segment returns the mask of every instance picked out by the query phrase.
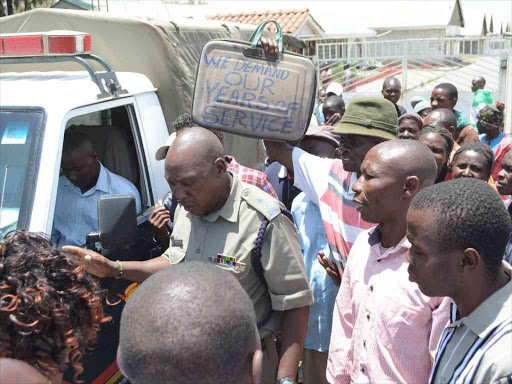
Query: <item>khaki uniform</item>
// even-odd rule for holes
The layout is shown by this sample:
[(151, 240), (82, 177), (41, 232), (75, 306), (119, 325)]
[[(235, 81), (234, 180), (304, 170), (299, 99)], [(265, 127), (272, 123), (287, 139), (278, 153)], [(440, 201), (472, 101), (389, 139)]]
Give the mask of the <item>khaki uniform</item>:
[[(218, 211), (203, 217), (195, 216), (181, 208), (176, 211), (174, 229), (169, 247), (163, 255), (172, 265), (184, 261), (195, 261), (210, 262), (209, 256), (225, 255), (236, 258), (237, 263), (245, 263), (245, 269), (241, 270), (231, 266), (216, 264), (221, 268), (226, 269), (237, 277), (253, 303), (258, 324), (262, 321), (270, 307), (277, 312), (310, 305), (314, 300), (307, 280), (299, 243), (295, 228), (288, 218), (281, 214), (281, 203), (256, 187), (243, 183), (233, 176), (231, 192), (224, 206)], [(251, 252), (260, 227), (265, 217), (270, 221), (263, 239), (261, 260), (268, 289), (263, 284), (251, 264)], [(279, 314), (275, 313), (271, 320), (260, 328), (260, 335), (262, 339), (269, 335), (279, 325)], [(237, 299), (222, 290), (222, 282), (219, 282), (219, 294), (225, 295), (227, 299)]]

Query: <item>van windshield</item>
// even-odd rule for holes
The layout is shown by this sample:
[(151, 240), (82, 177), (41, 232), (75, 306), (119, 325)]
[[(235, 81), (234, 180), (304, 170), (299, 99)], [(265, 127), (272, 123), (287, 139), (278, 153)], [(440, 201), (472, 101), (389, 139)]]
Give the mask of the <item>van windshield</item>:
[(44, 114), (43, 110), (14, 108), (0, 108), (0, 242), (7, 233), (18, 228), (25, 228), (28, 224), (33, 198), (33, 194), (39, 155), (39, 141), (44, 119)]

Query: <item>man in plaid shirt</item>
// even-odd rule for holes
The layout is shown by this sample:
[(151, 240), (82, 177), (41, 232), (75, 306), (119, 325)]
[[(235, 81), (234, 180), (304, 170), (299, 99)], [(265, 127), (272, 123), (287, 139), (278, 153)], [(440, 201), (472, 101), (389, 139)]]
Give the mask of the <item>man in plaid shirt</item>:
[[(159, 243), (162, 249), (167, 249), (169, 242), (169, 237), (173, 229), (173, 221), (174, 215), (178, 202), (170, 192), (164, 197), (161, 207), (158, 203), (149, 219), (150, 223), (155, 227), (155, 241)], [(268, 179), (267, 175), (262, 172), (242, 165), (237, 162), (233, 156), (226, 155), (225, 160), (227, 164), (227, 170), (244, 182), (255, 186), (266, 192), (273, 197), (278, 199), (277, 194)], [(189, 113), (184, 113), (177, 118), (173, 124), (175, 131), (157, 151), (155, 155), (156, 160), (164, 160), (166, 156), (168, 149), (174, 140), (177, 134), (184, 129), (196, 126)], [(219, 139), (223, 145), (223, 133), (220, 131), (211, 130)]]

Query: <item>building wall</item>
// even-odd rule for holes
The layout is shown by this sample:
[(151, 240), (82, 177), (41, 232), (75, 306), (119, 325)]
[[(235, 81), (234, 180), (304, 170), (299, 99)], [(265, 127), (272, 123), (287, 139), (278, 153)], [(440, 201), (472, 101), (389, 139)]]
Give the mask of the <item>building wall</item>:
[[(417, 56), (433, 56), (444, 55), (445, 49), (445, 44), (443, 40), (436, 40), (447, 36), (446, 28), (441, 29), (420, 29), (398, 30), (393, 30), (385, 35), (380, 37), (372, 37), (368, 38), (368, 42), (375, 42), (375, 44), (369, 43), (367, 49), (367, 55), (373, 57), (400, 56), (408, 55)], [(387, 32), (382, 30), (375, 31), (379, 34)]]

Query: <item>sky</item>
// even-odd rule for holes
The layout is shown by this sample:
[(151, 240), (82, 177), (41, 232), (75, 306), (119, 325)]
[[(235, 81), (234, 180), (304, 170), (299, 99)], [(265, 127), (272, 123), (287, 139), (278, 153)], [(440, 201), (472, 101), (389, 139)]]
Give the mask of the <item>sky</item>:
[[(177, 16), (199, 18), (220, 13), (235, 13), (247, 11), (282, 10), (308, 8), (315, 19), (327, 32), (346, 31), (361, 32), (370, 26), (369, 16), (365, 17), (366, 10), (371, 9), (373, 14), (385, 19), (389, 19), (390, 23), (404, 16), (404, 10), (409, 9), (420, 17), (422, 12), (428, 13), (429, 5), (435, 3), (435, 7), (444, 6), (452, 8), (456, 0), (328, 0), (313, 0), (307, 1), (297, 0), (211, 0), (202, 5), (175, 5), (156, 0), (109, 0), (109, 10), (134, 16), (145, 16), (165, 19)], [(462, 34), (477, 35), (481, 32), (483, 15), (486, 14), (488, 23), (492, 14), (494, 21), (494, 31), (499, 32), (501, 23), (512, 22), (512, 0), (461, 0), (466, 27)], [(354, 12), (359, 16), (354, 18)]]

